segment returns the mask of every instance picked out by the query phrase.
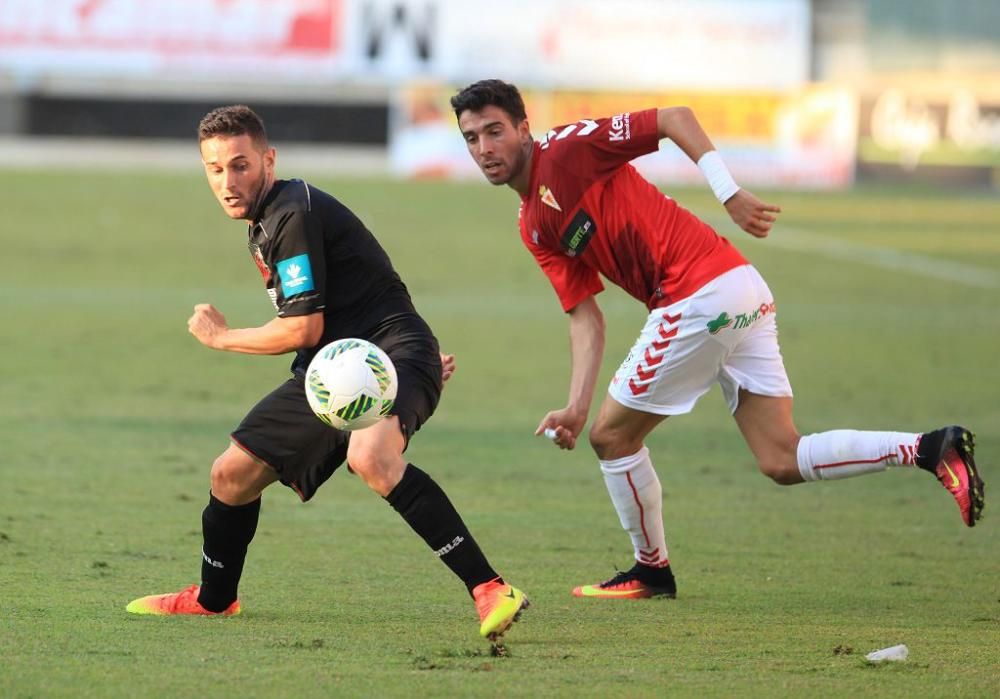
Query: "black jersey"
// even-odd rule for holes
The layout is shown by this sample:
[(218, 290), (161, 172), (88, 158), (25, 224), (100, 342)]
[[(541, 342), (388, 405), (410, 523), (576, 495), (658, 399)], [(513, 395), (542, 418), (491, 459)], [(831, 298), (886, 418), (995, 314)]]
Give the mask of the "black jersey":
[(279, 317), (301, 316), (319, 312), (324, 313), (324, 331), (320, 342), (313, 348), (299, 349), (292, 365), (292, 371), (303, 373), (316, 351), (327, 343), (345, 337), (367, 338), (387, 321), (402, 315), (416, 315), (409, 293), (393, 267), (387, 254), (364, 224), (345, 206), (332, 196), (301, 181), (293, 179), (276, 181), (262, 204), (260, 214), (249, 227), (249, 247), (251, 255), (265, 281), (266, 289)]

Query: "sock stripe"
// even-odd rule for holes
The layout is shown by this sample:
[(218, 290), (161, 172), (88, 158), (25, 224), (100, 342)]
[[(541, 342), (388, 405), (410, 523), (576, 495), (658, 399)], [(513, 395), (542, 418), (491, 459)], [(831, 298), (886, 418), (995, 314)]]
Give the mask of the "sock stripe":
[(636, 503), (639, 509), (639, 515), (641, 528), (646, 541), (647, 547), (652, 546), (648, 534), (645, 523), (644, 509), (638, 493), (633, 482), (631, 472), (626, 472), (626, 477)]
[(826, 464), (815, 465), (813, 468), (816, 470), (834, 467), (856, 464), (864, 464), (877, 463), (897, 457), (895, 453), (872, 459), (864, 460), (850, 460)]

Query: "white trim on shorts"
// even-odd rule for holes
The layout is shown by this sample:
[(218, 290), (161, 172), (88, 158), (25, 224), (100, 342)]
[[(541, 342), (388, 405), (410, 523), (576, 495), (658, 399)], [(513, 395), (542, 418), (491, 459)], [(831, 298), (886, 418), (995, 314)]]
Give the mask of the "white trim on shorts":
[(651, 311), (637, 340), (614, 376), (608, 390), (610, 396), (622, 405), (643, 412), (662, 415), (678, 415), (690, 412), (702, 395), (709, 391), (714, 383), (719, 383), (731, 413), (738, 407), (739, 389), (766, 396), (792, 397), (792, 391), (784, 366), (777, 339), (776, 310), (773, 296), (760, 274), (749, 264), (731, 270), (712, 280), (690, 296), (669, 306)]

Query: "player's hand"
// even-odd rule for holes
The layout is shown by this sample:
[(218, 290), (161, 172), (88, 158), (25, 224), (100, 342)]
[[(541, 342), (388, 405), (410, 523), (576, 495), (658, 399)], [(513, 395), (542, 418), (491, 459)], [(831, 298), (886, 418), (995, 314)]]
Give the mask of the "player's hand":
[(218, 340), (229, 328), (226, 320), (223, 314), (210, 304), (199, 304), (194, 307), (194, 313), (188, 321), (189, 332), (193, 335), (203, 344), (211, 348), (219, 348)]
[(776, 214), (781, 212), (780, 206), (765, 204), (752, 193), (745, 189), (741, 189), (725, 202), (724, 206), (734, 222), (744, 231), (758, 238), (763, 238), (768, 235), (776, 218)]
[(571, 408), (563, 409), (549, 412), (542, 420), (535, 432), (536, 437), (544, 435), (552, 439), (553, 443), (561, 449), (571, 450), (575, 447), (576, 441), (585, 426), (587, 415)]
[(441, 363), (442, 367), (441, 376), (442, 385), (449, 380), (456, 370), (456, 364), (454, 355), (450, 354), (440, 353)]

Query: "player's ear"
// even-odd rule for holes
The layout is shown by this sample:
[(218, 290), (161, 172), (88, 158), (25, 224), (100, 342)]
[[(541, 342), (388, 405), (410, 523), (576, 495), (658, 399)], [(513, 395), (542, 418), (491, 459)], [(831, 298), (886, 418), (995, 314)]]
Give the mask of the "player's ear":
[(519, 136), (522, 141), (530, 140), (531, 136), (530, 126), (527, 119), (523, 119), (516, 125), (517, 131)]
[(274, 168), (276, 160), (276, 149), (273, 147), (268, 147), (264, 153), (264, 158), (263, 156), (265, 167), (270, 169)]

